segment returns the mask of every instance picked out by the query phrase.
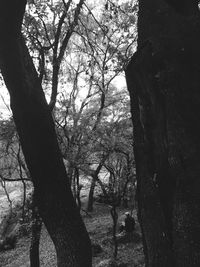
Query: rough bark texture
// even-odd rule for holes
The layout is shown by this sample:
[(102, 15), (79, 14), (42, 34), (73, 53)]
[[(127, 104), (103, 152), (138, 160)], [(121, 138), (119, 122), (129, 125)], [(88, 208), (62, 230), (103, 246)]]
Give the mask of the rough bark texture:
[(195, 267), (200, 266), (200, 183), (200, 138), (200, 129), (199, 125), (200, 117), (200, 77), (199, 73), (200, 51), (200, 18), (197, 6), (197, 1), (187, 1), (139, 0), (138, 38), (138, 49), (128, 66), (126, 70), (127, 83), (131, 98), (131, 107), (134, 129), (134, 146), (136, 162), (138, 185), (139, 214), (144, 240), (144, 249), (146, 257), (146, 266), (157, 267), (163, 266), (188, 267)]
[(59, 149), (53, 121), (50, 111), (46, 102), (45, 97), (32, 61), (20, 33), (22, 20), (25, 7), (25, 1), (21, 0), (9, 1), (0, 1), (0, 32), (1, 36), (0, 45), (0, 65), (1, 71), (10, 94), (13, 115), (28, 168), (34, 183), (36, 200), (40, 214), (55, 245), (59, 267), (67, 266), (80, 267), (91, 266), (91, 252), (90, 241), (86, 230), (72, 195), (66, 172)]
[[(32, 211), (32, 219), (31, 232), (31, 236), (30, 255), (30, 267), (40, 267), (40, 257), (39, 248), (40, 240), (42, 225), (42, 221), (39, 215), (38, 210), (33, 201), (32, 206), (33, 204)], [(34, 200), (34, 197), (33, 198)]]

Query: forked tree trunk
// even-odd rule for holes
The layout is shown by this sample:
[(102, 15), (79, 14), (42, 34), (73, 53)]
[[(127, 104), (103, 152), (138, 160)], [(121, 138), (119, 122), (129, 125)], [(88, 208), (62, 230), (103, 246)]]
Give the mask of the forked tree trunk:
[(107, 191), (105, 185), (98, 176), (96, 179), (96, 181), (99, 185), (101, 189), (103, 194), (105, 197), (108, 196)]
[(57, 266), (62, 267), (66, 266), (73, 267), (81, 267), (91, 266), (91, 250), (90, 241), (88, 235), (73, 197), (67, 177), (65, 168), (59, 148), (54, 127), (54, 123), (35, 69), (31, 58), (20, 33), (22, 20), (26, 2), (25, 0), (5, 0), (0, 2), (0, 66), (3, 77), (10, 94), (11, 104), (14, 119), (17, 129), (25, 158), (28, 167), (34, 184), (36, 200), (40, 215), (54, 243), (57, 254)]
[(104, 193), (105, 196), (106, 194), (106, 190), (102, 182), (98, 177), (99, 174), (108, 155), (104, 156), (106, 157), (103, 157), (101, 161), (95, 171), (92, 171), (90, 174), (92, 178), (89, 194), (88, 199), (87, 211), (91, 211), (93, 210), (94, 194), (96, 183), (98, 182), (101, 188), (103, 193)]
[(87, 210), (88, 211), (90, 212), (93, 211), (94, 195), (96, 184), (98, 183), (101, 189), (104, 196), (106, 197), (108, 196), (105, 186), (101, 180), (101, 179), (98, 178), (98, 174), (96, 177), (96, 175), (92, 175), (92, 179), (91, 183), (88, 197)]
[[(143, 234), (144, 248), (146, 259), (146, 266), (153, 267), (195, 267), (200, 266), (200, 172), (199, 164), (200, 160), (200, 129), (199, 125), (200, 117), (200, 77), (199, 73), (200, 51), (200, 18), (197, 6), (197, 1), (185, 1), (139, 0), (138, 40), (138, 50), (133, 57), (126, 70), (126, 77), (131, 99), (131, 109), (134, 128), (134, 147), (136, 163), (138, 187), (139, 217)], [(165, 2), (170, 2), (171, 7)]]

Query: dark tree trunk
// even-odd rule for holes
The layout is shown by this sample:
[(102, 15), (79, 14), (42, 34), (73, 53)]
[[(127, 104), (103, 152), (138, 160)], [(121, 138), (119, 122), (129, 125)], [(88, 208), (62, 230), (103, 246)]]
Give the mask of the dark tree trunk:
[(96, 185), (96, 181), (95, 177), (92, 177), (92, 179), (89, 192), (88, 199), (87, 210), (88, 212), (92, 212), (93, 210), (94, 194), (95, 187)]
[(108, 156), (107, 154), (106, 156), (104, 156), (98, 166), (95, 171), (91, 171), (90, 174), (92, 178), (92, 180), (89, 193), (88, 200), (87, 211), (91, 211), (93, 210), (94, 194), (95, 187), (97, 182), (98, 182), (104, 194), (106, 194), (106, 191), (104, 186), (102, 182), (98, 177), (99, 174), (102, 168), (104, 163), (106, 160)]
[(117, 230), (117, 226), (118, 214), (117, 212), (115, 203), (114, 202), (110, 211), (112, 217), (113, 223), (113, 235), (114, 251), (113, 256), (115, 260), (117, 258), (118, 250), (118, 242), (116, 234)]
[(93, 211), (94, 196), (95, 186), (96, 188), (96, 183), (98, 183), (101, 188), (102, 192), (103, 192), (104, 196), (108, 196), (107, 192), (103, 183), (98, 177), (98, 174), (96, 177), (96, 174), (92, 176), (92, 181), (90, 187), (88, 198), (87, 211), (89, 212)]
[(77, 187), (76, 192), (76, 197), (79, 210), (81, 209), (81, 204), (82, 206), (81, 199), (81, 190), (83, 186), (83, 185), (80, 184), (79, 177), (79, 170), (76, 166), (75, 170), (76, 178), (76, 189)]
[(97, 180), (96, 180), (99, 185), (101, 189), (103, 194), (105, 195), (103, 196), (107, 196), (108, 195), (104, 184), (101, 180), (101, 178), (100, 180), (97, 176)]
[(40, 215), (54, 243), (57, 254), (57, 263), (59, 267), (67, 266), (76, 267), (80, 267), (91, 266), (91, 250), (90, 241), (88, 235), (73, 197), (67, 177), (65, 168), (59, 148), (54, 127), (54, 123), (35, 69), (31, 58), (20, 33), (22, 20), (25, 6), (25, 1), (21, 0), (10, 1), (6, 0), (0, 2), (0, 33), (1, 37), (0, 44), (0, 65), (1, 71), (10, 94), (11, 104), (14, 119), (17, 129), (27, 165), (34, 183), (36, 200)]
[(42, 221), (40, 217), (38, 212), (38, 208), (35, 205), (34, 195), (33, 194), (32, 207), (32, 218), (31, 233), (31, 237), (30, 256), (30, 266), (33, 267), (39, 267), (40, 265), (39, 248), (41, 231), (42, 227)]
[[(138, 189), (137, 193), (138, 201), (138, 213), (143, 234), (144, 248), (146, 259), (146, 266), (155, 267), (165, 266), (186, 267), (195, 267), (200, 266), (200, 183), (200, 170), (199, 166), (200, 156), (200, 129), (199, 125), (200, 117), (200, 77), (199, 73), (200, 51), (200, 18), (196, 0), (196, 7), (189, 1), (174, 1), (152, 0), (139, 0), (138, 49), (128, 66), (126, 70), (126, 77), (131, 99), (131, 109), (134, 128), (134, 148), (136, 163)], [(165, 2), (170, 2), (170, 6)], [(183, 6), (187, 5), (188, 9)]]

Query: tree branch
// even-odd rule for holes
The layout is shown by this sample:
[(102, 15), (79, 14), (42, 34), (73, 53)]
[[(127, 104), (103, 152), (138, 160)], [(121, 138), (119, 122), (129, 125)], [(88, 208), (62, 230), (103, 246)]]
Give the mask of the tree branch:
[[(86, 0), (80, 0), (75, 11), (74, 18), (74, 20), (70, 26), (64, 38), (60, 47), (60, 50), (57, 56), (58, 40), (59, 42), (58, 34), (60, 38), (61, 28), (61, 27), (67, 14), (65, 10), (63, 14), (59, 23), (59, 27), (56, 36), (56, 41), (54, 54), (53, 65), (53, 69), (52, 86), (52, 90), (50, 102), (49, 104), (50, 110), (53, 110), (54, 106), (55, 106), (57, 94), (58, 84), (58, 77), (61, 63), (65, 52), (69, 41), (75, 28), (78, 23), (78, 19), (83, 3)], [(71, 0), (69, 0), (65, 7), (68, 11), (69, 6), (68, 6), (71, 2)]]

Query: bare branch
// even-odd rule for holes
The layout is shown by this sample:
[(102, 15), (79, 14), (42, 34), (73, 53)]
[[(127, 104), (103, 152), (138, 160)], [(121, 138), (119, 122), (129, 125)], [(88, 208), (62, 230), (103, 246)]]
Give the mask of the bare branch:
[[(59, 22), (59, 26), (56, 35), (56, 41), (54, 49), (53, 66), (52, 86), (52, 90), (50, 103), (49, 104), (50, 110), (53, 110), (54, 106), (55, 106), (57, 94), (58, 82), (58, 78), (60, 67), (60, 65), (67, 47), (69, 41), (75, 28), (78, 23), (78, 18), (83, 4), (85, 0), (80, 0), (80, 1), (76, 8), (74, 16), (74, 20), (70, 26), (64, 38), (60, 47), (60, 50), (57, 56), (58, 43), (61, 31), (61, 27), (64, 22), (64, 18), (66, 17), (66, 11), (64, 11), (62, 16)], [(69, 0), (68, 3), (69, 5), (71, 2), (71, 0)], [(68, 8), (68, 6), (66, 7), (65, 5), (65, 8)]]

